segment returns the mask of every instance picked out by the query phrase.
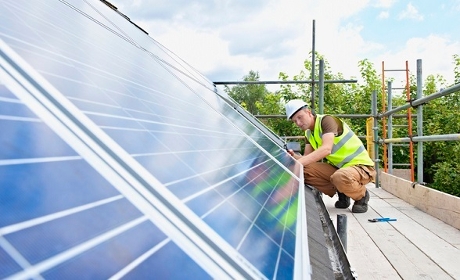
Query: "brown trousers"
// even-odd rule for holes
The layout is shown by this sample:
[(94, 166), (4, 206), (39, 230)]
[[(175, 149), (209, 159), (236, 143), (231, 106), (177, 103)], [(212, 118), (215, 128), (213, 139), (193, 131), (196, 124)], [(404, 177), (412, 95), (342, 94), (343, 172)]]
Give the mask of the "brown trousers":
[(370, 182), (375, 178), (376, 171), (373, 167), (361, 165), (345, 167), (339, 169), (327, 163), (320, 162), (316, 162), (304, 167), (305, 184), (311, 185), (323, 193), (331, 197), (333, 197), (337, 191), (342, 193), (356, 201), (365, 196), (366, 189), (365, 185)]

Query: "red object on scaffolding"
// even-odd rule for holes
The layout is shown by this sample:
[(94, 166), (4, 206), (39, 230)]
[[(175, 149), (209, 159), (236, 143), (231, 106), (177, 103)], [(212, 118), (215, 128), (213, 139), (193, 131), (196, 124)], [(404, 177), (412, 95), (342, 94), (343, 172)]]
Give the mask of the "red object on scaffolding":
[[(412, 102), (410, 89), (409, 70), (408, 61), (406, 61), (406, 66), (404, 70), (385, 70), (384, 63), (382, 60), (382, 112), (385, 112), (387, 104), (386, 99), (387, 89), (385, 85), (385, 71), (405, 71), (406, 81), (405, 89), (406, 93), (406, 102)], [(407, 108), (408, 133), (408, 136), (411, 140), (409, 143), (409, 160), (411, 181), (415, 183), (415, 173), (414, 154), (413, 150), (414, 142), (412, 141), (413, 134), (412, 131), (412, 115), (411, 113), (412, 107)], [(388, 153), (387, 144), (383, 142), (383, 167), (385, 172), (388, 172)], [(382, 136), (385, 140), (387, 136), (387, 128), (386, 121), (385, 117), (382, 117)]]

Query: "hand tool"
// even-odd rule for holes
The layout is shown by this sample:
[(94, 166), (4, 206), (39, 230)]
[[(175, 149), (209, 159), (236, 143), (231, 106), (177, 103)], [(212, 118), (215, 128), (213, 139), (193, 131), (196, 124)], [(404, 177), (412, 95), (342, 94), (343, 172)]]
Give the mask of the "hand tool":
[(381, 218), (368, 219), (368, 221), (373, 222), (385, 222), (392, 221), (396, 221), (398, 220), (394, 218), (380, 217)]

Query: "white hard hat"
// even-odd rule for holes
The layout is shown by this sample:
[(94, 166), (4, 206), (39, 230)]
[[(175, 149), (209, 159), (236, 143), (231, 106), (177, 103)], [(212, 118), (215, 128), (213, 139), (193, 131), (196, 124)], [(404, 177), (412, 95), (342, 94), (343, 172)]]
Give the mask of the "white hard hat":
[(288, 120), (298, 111), (305, 106), (308, 106), (307, 103), (302, 100), (298, 99), (293, 99), (295, 100), (291, 100), (285, 105), (286, 111), (286, 115)]

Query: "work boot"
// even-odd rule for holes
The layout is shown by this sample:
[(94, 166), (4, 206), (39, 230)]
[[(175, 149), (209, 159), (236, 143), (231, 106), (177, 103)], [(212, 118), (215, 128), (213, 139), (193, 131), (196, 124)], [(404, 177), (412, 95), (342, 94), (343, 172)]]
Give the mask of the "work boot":
[(338, 192), (337, 192), (339, 200), (335, 202), (335, 208), (342, 208), (340, 209), (348, 208), (350, 204), (350, 198), (345, 195), (345, 194)]
[(352, 208), (352, 212), (355, 213), (363, 213), (367, 212), (368, 208), (368, 202), (370, 198), (369, 192), (366, 190), (365, 196), (359, 200), (355, 201), (353, 206)]

